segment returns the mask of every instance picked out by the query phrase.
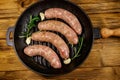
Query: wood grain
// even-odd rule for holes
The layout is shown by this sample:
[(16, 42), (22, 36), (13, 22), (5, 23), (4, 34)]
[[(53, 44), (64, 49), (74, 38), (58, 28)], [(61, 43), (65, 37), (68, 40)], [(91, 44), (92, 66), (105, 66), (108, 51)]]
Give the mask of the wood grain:
[[(120, 57), (119, 59), (120, 53), (120, 38), (118, 39), (105, 39), (103, 43), (103, 50), (101, 52), (102, 59), (104, 66), (120, 66)], [(112, 47), (111, 48), (111, 46), (112, 46)]]
[[(112, 37), (111, 37), (107, 39), (98, 39), (94, 41), (94, 44), (91, 51), (89, 55), (82, 65), (81, 64), (78, 68), (71, 72), (67, 74), (60, 76), (53, 77), (49, 77), (41, 76), (40, 74), (33, 72), (25, 66), (23, 64), (19, 59), (16, 54), (16, 53), (12, 47), (6, 45), (6, 35), (7, 29), (11, 26), (15, 26), (17, 20), (23, 11), (32, 4), (38, 1), (39, 0), (0, 0), (0, 80), (51, 80), (57, 80), (55, 79), (62, 80), (120, 80), (120, 38)], [(90, 18), (94, 28), (96, 27), (99, 28), (120, 28), (120, 0), (69, 0), (81, 7)], [(11, 39), (12, 37), (14, 35), (11, 35)]]
[(84, 4), (95, 3), (93, 4), (97, 3), (101, 3), (114, 2), (119, 2), (119, 0), (69, 0), (72, 2), (78, 4)]
[[(78, 79), (83, 80), (115, 80), (115, 76), (114, 78), (115, 75), (113, 69), (109, 67), (105, 67), (107, 68), (85, 68), (85, 69), (83, 68), (74, 70), (72, 73), (68, 73), (68, 74), (62, 76), (50, 77), (45, 77), (31, 71), (16, 71), (4, 72), (6, 73), (1, 72), (2, 76), (1, 75), (1, 79), (6, 80), (11, 80), (20, 79), (25, 80), (23, 79), (28, 80), (35, 80), (39, 79), (44, 80), (50, 79), (55, 80), (57, 79), (62, 80), (60, 79), (64, 80), (63, 79), (67, 80), (65, 79), (70, 80), (68, 79), (73, 80), (80, 80)], [(25, 74), (28, 73), (27, 75)]]
[(118, 80), (120, 80), (120, 67), (113, 67), (114, 71), (115, 75), (116, 73), (117, 79)]
[(0, 40), (0, 63), (1, 61), (0, 66), (0, 71), (8, 71), (21, 70), (26, 70), (26, 68), (21, 62), (17, 56), (15, 52), (12, 47), (8, 46), (7, 45), (5, 40)]

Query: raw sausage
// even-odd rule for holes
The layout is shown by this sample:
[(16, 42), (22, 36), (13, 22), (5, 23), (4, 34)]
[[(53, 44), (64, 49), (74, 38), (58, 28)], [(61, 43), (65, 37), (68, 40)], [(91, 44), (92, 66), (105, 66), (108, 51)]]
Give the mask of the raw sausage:
[(77, 35), (69, 26), (62, 22), (54, 20), (48, 20), (46, 21), (40, 22), (38, 25), (39, 30), (47, 30), (59, 32), (65, 36), (71, 44), (77, 44), (78, 43), (78, 39)]
[(38, 31), (40, 32), (36, 32), (32, 34), (32, 39), (36, 41), (49, 42), (53, 44), (59, 51), (60, 52), (60, 56), (64, 59), (68, 59), (69, 57), (69, 49), (67, 45), (61, 37), (60, 37), (56, 34), (55, 33), (42, 31), (43, 32)]
[(70, 12), (64, 9), (60, 8), (49, 8), (51, 9), (47, 9), (45, 12), (45, 16), (47, 19), (52, 18), (58, 18), (62, 19), (68, 23), (75, 31), (76, 33), (81, 34), (82, 32), (82, 28), (80, 23), (76, 16), (74, 15)]
[(50, 63), (53, 68), (61, 68), (61, 63), (56, 53), (50, 48), (46, 46), (42, 45), (31, 45), (33, 46), (28, 46), (24, 49), (24, 53), (29, 56), (34, 56), (39, 55), (43, 57)]

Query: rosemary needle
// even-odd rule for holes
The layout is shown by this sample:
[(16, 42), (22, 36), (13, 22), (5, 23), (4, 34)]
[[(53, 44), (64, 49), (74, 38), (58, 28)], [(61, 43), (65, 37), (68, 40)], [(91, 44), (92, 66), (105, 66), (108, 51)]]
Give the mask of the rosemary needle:
[(83, 43), (83, 37), (80, 37), (78, 45), (79, 45), (79, 47), (77, 51), (76, 47), (73, 47), (75, 55), (71, 58), (72, 60), (80, 56), (80, 54), (79, 53), (82, 47)]
[(25, 38), (26, 37), (27, 38), (28, 37), (32, 34), (31, 29), (36, 26), (35, 23), (36, 22), (40, 20), (41, 19), (37, 16), (32, 17), (32, 15), (30, 15), (30, 19), (27, 25), (26, 31), (25, 32), (21, 32), (22, 34), (23, 35), (18, 37), (21, 38)]

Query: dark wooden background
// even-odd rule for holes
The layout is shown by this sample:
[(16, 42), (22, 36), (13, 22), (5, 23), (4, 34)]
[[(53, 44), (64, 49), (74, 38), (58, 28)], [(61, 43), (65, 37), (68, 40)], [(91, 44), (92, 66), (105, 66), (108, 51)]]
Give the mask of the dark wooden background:
[[(83, 64), (73, 71), (67, 74), (61, 76), (51, 77), (44, 77), (38, 74), (33, 72), (25, 67), (18, 58), (13, 48), (9, 46), (6, 45), (6, 32), (8, 27), (13, 26), (15, 25), (16, 21), (22, 12), (30, 5), (38, 1), (36, 0), (0, 0), (0, 80), (37, 80), (54, 79), (58, 79), (62, 80), (66, 79), (67, 80), (71, 79), (72, 80), (120, 80), (120, 38), (111, 37), (106, 39), (101, 39), (103, 38), (94, 41), (94, 44), (90, 53), (90, 54), (86, 60)], [(111, 28), (120, 28), (120, 0), (70, 0), (74, 3), (75, 3), (83, 8), (83, 10), (87, 13), (90, 18), (92, 22), (94, 27), (104, 28), (102, 27)]]

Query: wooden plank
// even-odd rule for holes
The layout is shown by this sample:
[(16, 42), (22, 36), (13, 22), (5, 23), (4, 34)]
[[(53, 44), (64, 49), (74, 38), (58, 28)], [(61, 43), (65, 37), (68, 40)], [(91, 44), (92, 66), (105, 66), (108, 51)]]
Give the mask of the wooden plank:
[[(0, 7), (0, 19), (3, 19), (8, 18), (6, 19), (12, 18), (16, 18), (29, 6), (37, 1), (38, 0), (12, 0), (8, 2), (8, 0), (6, 3), (6, 0), (5, 1), (1, 1), (0, 4), (1, 4)], [(24, 8), (22, 5), (24, 5), (25, 4)]]
[[(120, 2), (108, 2), (104, 3), (97, 3), (91, 4), (93, 3), (83, 4), (76, 4), (81, 7), (89, 14), (94, 13), (94, 14), (97, 13), (102, 13), (115, 12), (120, 12), (120, 5), (119, 7)], [(22, 8), (20, 7), (18, 8), (24, 9), (19, 11), (23, 11), (25, 8), (28, 8), (26, 7)], [(32, 3), (31, 2), (31, 4), (32, 4)], [(30, 6), (30, 5), (29, 4), (29, 6)]]
[(113, 67), (114, 71), (115, 75), (116, 73), (117, 79), (118, 80), (120, 80), (120, 67)]
[(11, 49), (7, 51), (0, 51), (0, 63), (1, 61), (0, 67), (0, 71), (9, 71), (22, 70), (27, 70), (27, 67), (22, 64), (22, 63), (17, 56), (14, 50), (12, 49)]
[(6, 13), (2, 13), (0, 16), (0, 19), (6, 19), (4, 18), (10, 19), (8, 18), (15, 19), (19, 17), (19, 15), (15, 13), (9, 13), (11, 14)]
[(28, 69), (20, 60), (17, 56), (15, 52), (13, 51), (2, 51), (4, 52), (0, 52), (1, 56), (0, 54), (0, 63), (1, 61), (0, 67), (0, 71), (10, 71), (23, 70), (28, 70)]
[(0, 3), (0, 4), (5, 3), (12, 2), (16, 2), (18, 0), (8, 0), (10, 1), (6, 0), (1, 0)]
[[(9, 26), (14, 25), (15, 25), (15, 22), (19, 19), (17, 18), (15, 19), (0, 19), (0, 23), (1, 27), (0, 28), (3, 27)], [(5, 25), (6, 25), (7, 26), (5, 26)]]
[(93, 24), (93, 27), (97, 27), (104, 28), (102, 27), (113, 28), (119, 28), (120, 26), (119, 27), (120, 23), (120, 13), (112, 14), (113, 13), (106, 14), (108, 13), (101, 14), (103, 13), (99, 14), (90, 14), (88, 15), (90, 18)]
[(1, 3), (0, 6), (0, 10), (5, 9), (16, 9), (17, 8), (17, 4), (13, 2), (7, 2), (5, 3)]
[(102, 61), (105, 67), (106, 66), (120, 66), (120, 57), (119, 59), (120, 55), (120, 38), (107, 38), (109, 39), (104, 39), (103, 42), (103, 49), (101, 51)]
[[(27, 70), (28, 68), (19, 60), (17, 59), (19, 58), (14, 59), (16, 58), (10, 59), (3, 58), (6, 60), (4, 61), (5, 60), (0, 60), (4, 62), (0, 64), (0, 71), (10, 71), (23, 70)], [(13, 60), (11, 61), (8, 60)], [(10, 57), (11, 57), (11, 56), (10, 55)], [(6, 63), (5, 64), (5, 62), (6, 62)], [(16, 63), (13, 63), (14, 62)]]
[(0, 19), (0, 30), (5, 31), (10, 27), (16, 26), (15, 25), (17, 21), (17, 17), (16, 19)]
[(9, 49), (11, 49), (11, 47), (6, 44), (6, 40), (0, 40), (0, 51), (5, 51)]
[[(16, 22), (16, 19), (10, 19), (6, 20), (0, 20), (0, 39), (6, 39), (7, 30), (10, 26), (11, 27), (15, 26)], [(13, 35), (13, 34), (11, 34), (10, 36), (12, 39)]]
[(27, 70), (27, 67), (23, 65), (23, 64), (19, 59), (14, 51), (11, 51), (7, 52), (3, 51), (2, 54), (0, 51), (1, 56), (0, 54), (1, 57), (0, 58), (1, 65), (0, 63), (0, 71), (10, 71), (23, 70)]
[(28, 70), (28, 68), (21, 63), (20, 62), (16, 64), (15, 63), (13, 64), (1, 64), (0, 67), (0, 71), (17, 71), (24, 70)]
[(116, 13), (120, 12), (120, 4), (119, 6), (120, 2), (106, 2), (108, 3), (103, 3), (89, 4), (78, 4), (78, 6), (82, 7), (84, 11), (88, 14), (95, 14), (98, 13), (96, 14), (101, 13)]
[[(109, 2), (105, 3), (101, 3), (91, 4), (92, 3), (88, 4), (77, 4), (80, 6), (84, 9), (86, 13), (91, 14), (92, 13), (96, 14), (94, 13), (106, 13), (111, 12), (109, 13), (114, 12), (120, 12), (120, 9), (119, 2)], [(15, 18), (19, 16), (27, 7), (21, 7), (21, 1), (20, 3), (18, 2), (10, 2), (6, 4), (5, 2), (2, 6), (1, 4), (0, 8), (1, 12), (0, 13), (2, 13), (0, 17), (1, 18), (5, 18), (6, 15), (6, 18), (11, 18), (11, 17)], [(33, 1), (32, 3), (29, 3), (30, 6), (32, 4), (37, 1)], [(13, 4), (13, 6), (11, 7), (8, 6), (11, 4)], [(2, 7), (5, 6), (7, 7)], [(7, 14), (4, 14), (5, 13)]]
[(5, 39), (6, 37), (6, 31), (0, 31), (0, 39)]
[(0, 73), (3, 75), (1, 75), (1, 79), (6, 80), (20, 79), (24, 80), (22, 79), (29, 80), (35, 80), (39, 79), (44, 80), (51, 79), (53, 80), (58, 79), (62, 80), (65, 79), (69, 80), (67, 79), (80, 80), (115, 80), (115, 75), (112, 68), (108, 67), (104, 68), (84, 68), (76, 69), (73, 71), (67, 74), (61, 76), (51, 77), (44, 77), (34, 72), (30, 71), (16, 71), (4, 72)]
[(96, 3), (101, 3), (114, 2), (120, 2), (119, 0), (69, 0), (72, 2), (78, 4), (83, 4)]
[(1, 61), (0, 67), (0, 71), (7, 71), (20, 70), (26, 70), (27, 69), (21, 62), (17, 56), (13, 48), (9, 46), (8, 47), (5, 40), (0, 40), (0, 63)]
[[(4, 39), (5, 41), (6, 38), (7, 30), (1, 30), (0, 33), (0, 39)], [(13, 36), (13, 32), (11, 32), (10, 34), (10, 38), (12, 41)], [(5, 44), (6, 44), (6, 43), (5, 42)]]
[[(114, 1), (113, 3), (113, 0), (109, 0), (111, 1), (107, 0), (107, 1), (103, 0), (100, 2), (99, 0), (97, 1), (87, 0), (85, 1), (81, 1), (86, 3), (88, 4), (77, 4), (80, 6), (88, 13), (99, 13), (104, 12), (102, 13), (107, 12), (119, 12), (120, 10), (120, 5), (119, 7), (120, 1)], [(26, 1), (23, 0), (24, 1), (20, 0), (22, 1), (17, 0), (19, 1), (15, 2), (17, 1), (9, 2), (5, 3), (7, 2), (0, 3), (2, 4), (0, 7), (0, 9), (13, 9), (17, 8), (19, 11), (20, 9), (21, 8), (22, 10), (22, 7), (19, 6), (21, 6), (21, 3), (24, 2)], [(32, 0), (34, 1), (29, 2), (29, 4), (25, 4), (28, 6), (26, 7), (23, 8), (26, 8), (32, 4), (38, 1), (36, 0)], [(80, 2), (79, 0), (77, 1), (75, 1), (73, 2), (78, 2), (79, 1)], [(96, 3), (91, 3), (91, 2), (95, 2)], [(27, 0), (26, 2), (28, 3), (27, 1), (28, 1), (30, 0)], [(12, 5), (12, 6), (9, 5), (13, 4)], [(3, 7), (4, 6), (6, 7)]]
[(18, 12), (17, 8), (13, 9), (1, 9), (0, 14), (2, 15), (10, 13), (8, 14), (13, 13), (14, 13)]

